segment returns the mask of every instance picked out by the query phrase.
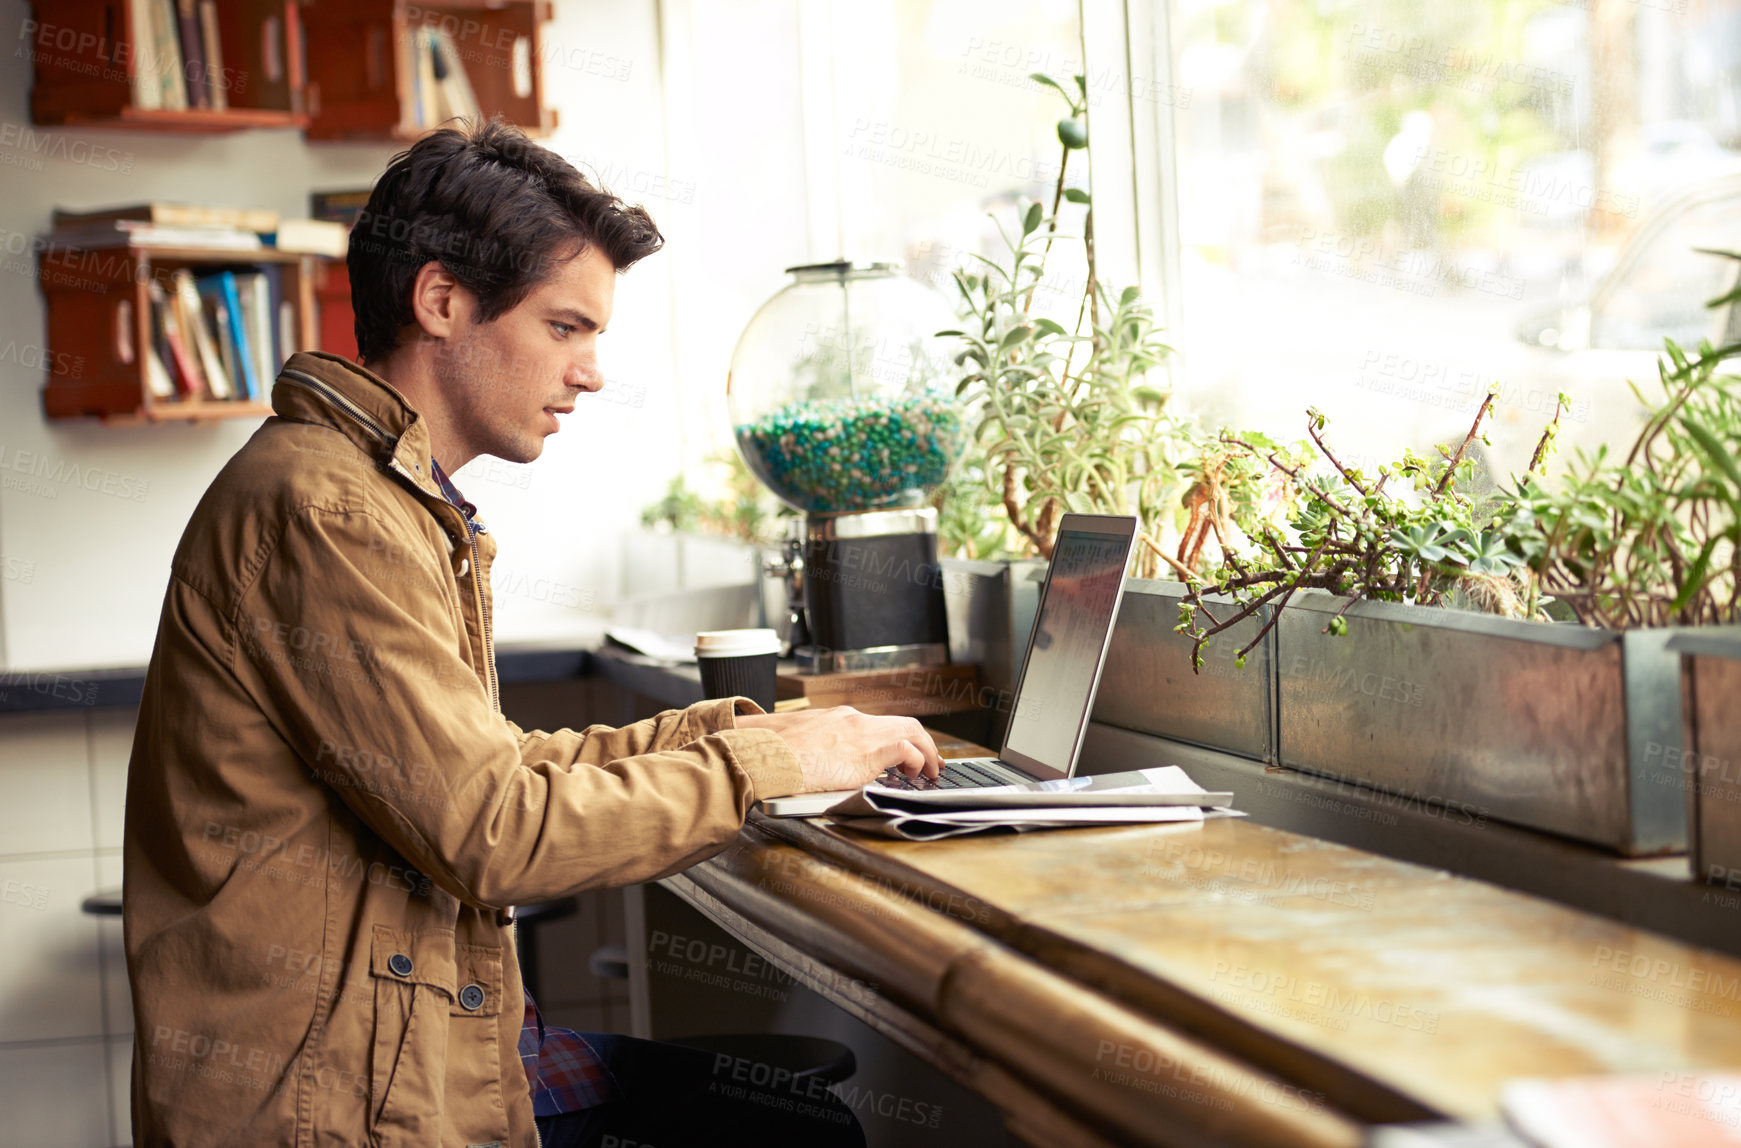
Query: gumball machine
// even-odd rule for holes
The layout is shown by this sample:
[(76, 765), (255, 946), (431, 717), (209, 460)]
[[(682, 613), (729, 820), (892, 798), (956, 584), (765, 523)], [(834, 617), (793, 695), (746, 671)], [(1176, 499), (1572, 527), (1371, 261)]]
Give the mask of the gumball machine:
[(737, 342), (728, 379), (728, 406), (738, 448), (750, 469), (785, 503), (806, 515), (789, 537), (782, 565), (790, 607), (789, 651), (806, 674), (941, 664), (948, 660), (943, 584), (937, 556), (936, 512), (927, 504), (966, 445), (964, 419), (950, 378), (950, 342), (934, 334), (956, 322), (943, 298), (900, 274), (893, 263), (853, 264), (845, 261), (788, 268), (793, 281), (760, 308)]

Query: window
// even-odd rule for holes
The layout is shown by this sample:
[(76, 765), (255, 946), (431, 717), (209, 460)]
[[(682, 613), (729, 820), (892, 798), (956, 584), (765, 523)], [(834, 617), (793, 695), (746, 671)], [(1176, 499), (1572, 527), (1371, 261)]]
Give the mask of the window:
[(1522, 468), (1561, 387), (1573, 392), (1561, 447), (1629, 438), (1639, 409), (1624, 380), (1650, 385), (1664, 334), (1692, 344), (1724, 322), (1701, 307), (1733, 279), (1735, 263), (1694, 254), (1692, 247), (1741, 248), (1741, 94), (1741, 4), (1734, 0), (1488, 0), (1451, 4), (1403, 0), (1154, 0), (1165, 8), (1175, 78), (1192, 99), (1175, 106), (1178, 242), (1177, 308), (1186, 402), (1215, 421), (1301, 438), (1307, 404), (1331, 416), (1330, 436), (1349, 459), (1369, 464), (1462, 435), (1491, 383), (1500, 383), (1489, 465), (1503, 473)]
[[(732, 348), (758, 306), (790, 281), (783, 267), (845, 258), (857, 262), (890, 259), (937, 292), (951, 312), (958, 298), (949, 273), (973, 252), (995, 255), (1002, 249), (988, 211), (1011, 225), (1018, 197), (1050, 199), (1062, 153), (1054, 128), (1063, 102), (1027, 78), (1040, 71), (1064, 81), (1083, 68), (1076, 0), (1014, 0), (968, 4), (958, 0), (856, 0), (852, 3), (767, 2), (725, 5), (669, 0), (665, 39), (665, 77), (672, 178), (693, 181), (694, 201), (671, 213), (670, 247), (677, 301), (678, 368), (689, 405), (689, 456), (731, 445), (723, 395)], [(1080, 248), (1060, 243), (1052, 261), (1054, 287), (1035, 304), (1063, 308), (1072, 282), (1081, 290)], [(1076, 152), (1070, 182), (1087, 185), (1086, 165)]]

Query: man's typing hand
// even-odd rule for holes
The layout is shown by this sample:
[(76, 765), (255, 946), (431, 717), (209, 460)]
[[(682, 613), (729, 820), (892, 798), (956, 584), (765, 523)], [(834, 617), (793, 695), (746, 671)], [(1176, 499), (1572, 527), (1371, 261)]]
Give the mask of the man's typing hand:
[(913, 777), (935, 778), (943, 764), (932, 738), (915, 718), (866, 715), (847, 705), (825, 709), (737, 716), (738, 728), (763, 728), (777, 733), (792, 750), (802, 769), (803, 792), (855, 789), (871, 781), (892, 766)]

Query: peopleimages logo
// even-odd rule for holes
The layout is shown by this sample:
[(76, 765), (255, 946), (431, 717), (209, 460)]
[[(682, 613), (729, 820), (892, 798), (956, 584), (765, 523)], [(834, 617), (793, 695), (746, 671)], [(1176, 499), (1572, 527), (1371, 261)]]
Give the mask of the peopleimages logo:
[(149, 485), (147, 480), (97, 467), (86, 467), (61, 459), (55, 459), (39, 451), (23, 450), (0, 443), (0, 485), (26, 493), (39, 494), (52, 499), (64, 488), (75, 487), (136, 502), (145, 502)]
[[(0, 121), (0, 146), (20, 152), (20, 157), (38, 161), (43, 157), (63, 160), (102, 171), (130, 174), (134, 171), (134, 153), (96, 144), (58, 132), (42, 133), (18, 123)], [(39, 163), (30, 170), (43, 170)]]

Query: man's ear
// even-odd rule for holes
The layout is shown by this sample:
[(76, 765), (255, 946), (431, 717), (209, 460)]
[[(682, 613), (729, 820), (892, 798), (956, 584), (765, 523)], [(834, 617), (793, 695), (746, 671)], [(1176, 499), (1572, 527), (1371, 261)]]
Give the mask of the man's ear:
[(425, 335), (437, 338), (450, 338), (459, 327), (462, 287), (451, 273), (437, 261), (429, 261), (420, 268), (411, 289), (411, 303), (415, 322)]

